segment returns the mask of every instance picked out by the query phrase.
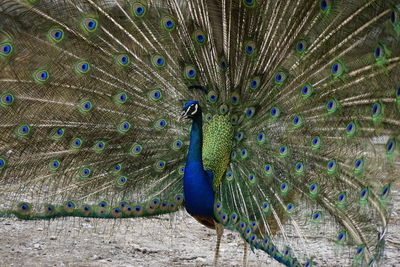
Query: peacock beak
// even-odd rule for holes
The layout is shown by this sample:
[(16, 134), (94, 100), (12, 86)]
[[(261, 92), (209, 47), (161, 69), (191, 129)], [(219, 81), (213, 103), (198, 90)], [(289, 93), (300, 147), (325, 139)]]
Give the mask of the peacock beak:
[(187, 111), (185, 110), (183, 110), (180, 115), (178, 119), (178, 122), (182, 120), (187, 118)]

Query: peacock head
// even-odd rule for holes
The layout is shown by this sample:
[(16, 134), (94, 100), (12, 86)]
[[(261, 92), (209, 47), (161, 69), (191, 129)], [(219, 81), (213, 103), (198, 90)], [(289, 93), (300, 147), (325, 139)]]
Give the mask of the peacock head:
[(188, 119), (186, 118), (194, 119), (195, 117), (200, 115), (201, 117), (201, 109), (198, 101), (190, 100), (186, 102), (185, 102), (179, 119)]

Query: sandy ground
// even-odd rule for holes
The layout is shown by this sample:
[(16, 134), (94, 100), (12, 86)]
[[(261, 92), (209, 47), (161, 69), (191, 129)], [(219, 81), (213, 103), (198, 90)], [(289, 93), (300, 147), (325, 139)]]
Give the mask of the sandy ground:
[[(51, 222), (42, 222), (23, 221), (16, 219), (3, 219), (0, 223), (0, 244), (0, 266), (146, 266), (212, 266), (213, 254), (216, 237), (214, 232), (202, 226), (182, 212), (172, 219), (168, 216), (150, 220), (140, 219), (131, 219), (116, 223), (112, 221), (79, 219), (70, 218)], [(242, 242), (238, 235), (229, 231), (225, 231), (221, 248), (221, 262), (223, 266), (242, 266), (243, 249)], [(400, 266), (400, 222), (398, 218), (396, 228), (392, 227), (388, 237), (385, 259), (381, 266)], [(280, 266), (272, 261), (262, 252), (250, 253), (248, 266)], [(396, 233), (392, 233), (396, 229)]]
[[(212, 266), (216, 236), (213, 230), (205, 228), (183, 212), (174, 217), (164, 216), (154, 219), (130, 219), (120, 222), (92, 219), (77, 219), (71, 218), (50, 222), (41, 222), (23, 221), (16, 219), (3, 219), (0, 223), (0, 244), (0, 266), (172, 266)], [(240, 238), (234, 233), (225, 231), (221, 248), (221, 262), (225, 266), (242, 266), (243, 244)], [(249, 253), (249, 260), (250, 266), (264, 266), (267, 258), (263, 253)]]
[[(13, 218), (0, 219), (0, 266), (155, 266), (212, 266), (216, 236), (213, 230), (205, 228), (189, 216), (186, 212), (182, 211), (173, 216), (163, 216), (152, 219), (127, 219), (122, 221), (74, 218), (61, 219), (49, 222), (45, 221), (24, 221)], [(379, 266), (400, 266), (400, 195), (399, 191), (394, 191), (394, 203), (398, 203), (394, 209), (390, 228), (386, 239), (387, 243), (383, 262)], [(220, 263), (224, 266), (242, 266), (243, 252), (243, 242), (237, 234), (226, 230), (222, 239)], [(249, 266), (281, 266), (271, 260), (262, 251), (254, 253), (249, 253)], [(323, 266), (336, 266), (333, 259), (327, 259), (328, 264)]]

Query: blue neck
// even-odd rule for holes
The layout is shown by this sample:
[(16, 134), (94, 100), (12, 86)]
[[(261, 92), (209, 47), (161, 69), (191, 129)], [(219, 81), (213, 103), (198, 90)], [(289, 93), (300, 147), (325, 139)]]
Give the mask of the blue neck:
[(193, 119), (190, 137), (190, 144), (185, 167), (184, 178), (184, 186), (185, 206), (188, 212), (192, 215), (213, 218), (214, 216), (214, 193), (212, 183), (213, 176), (211, 172), (206, 172), (204, 169), (202, 159), (202, 117), (200, 113)]
[(190, 141), (189, 150), (186, 162), (189, 162), (200, 161), (202, 165), (202, 144), (203, 142), (202, 137), (203, 139), (202, 132), (202, 118), (201, 116), (197, 116), (193, 119), (192, 126), (190, 136)]

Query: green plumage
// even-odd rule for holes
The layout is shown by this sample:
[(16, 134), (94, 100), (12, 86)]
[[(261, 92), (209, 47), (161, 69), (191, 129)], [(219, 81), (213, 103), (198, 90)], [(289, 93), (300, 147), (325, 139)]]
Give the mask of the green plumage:
[(326, 265), (324, 257), (335, 254), (339, 266), (359, 265), (364, 266), (380, 261), (390, 214), (392, 183), (400, 178), (400, 11), (398, 1), (366, 0), (292, 0), (284, 1), (236, 0), (213, 1), (103, 0), (95, 1), (3, 0), (0, 5), (0, 193), (2, 216), (15, 215), (24, 219), (47, 219), (66, 216), (105, 218), (120, 218), (150, 216), (173, 212), (185, 207), (183, 180), (189, 141), (190, 124), (177, 120), (182, 110), (182, 100), (198, 100), (203, 112), (203, 165), (214, 173), (215, 219), (225, 227), (239, 232), (252, 248), (263, 250), (278, 261), (287, 265)]
[(227, 117), (219, 115), (215, 115), (205, 126), (203, 137), (203, 158), (204, 168), (207, 170), (212, 170), (214, 173), (214, 177), (213, 184), (216, 189), (219, 187), (222, 181), (222, 178), (226, 170), (230, 160), (232, 144), (233, 134), (233, 130), (232, 125)]

